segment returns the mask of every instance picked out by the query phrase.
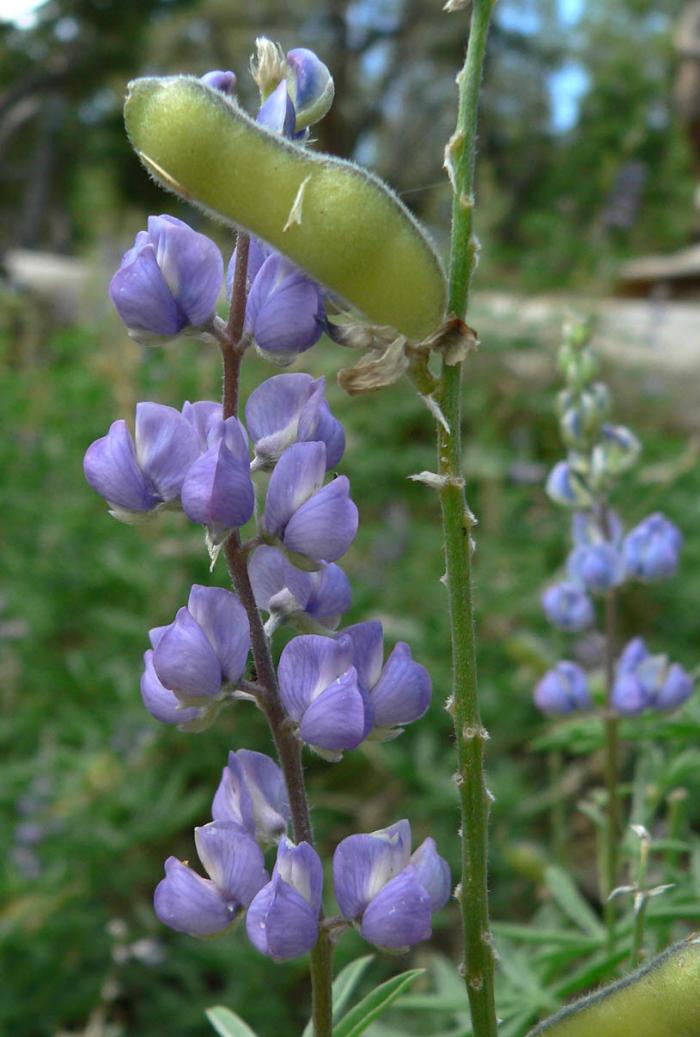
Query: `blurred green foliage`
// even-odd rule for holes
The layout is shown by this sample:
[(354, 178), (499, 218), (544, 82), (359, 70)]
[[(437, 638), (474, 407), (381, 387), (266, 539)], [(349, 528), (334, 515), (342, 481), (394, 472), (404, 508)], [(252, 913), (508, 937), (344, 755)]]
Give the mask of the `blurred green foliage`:
[[(199, 942), (163, 929), (151, 914), (150, 898), (166, 855), (193, 858), (192, 826), (205, 820), (228, 748), (270, 748), (262, 721), (251, 706), (238, 703), (211, 732), (188, 736), (159, 725), (143, 711), (138, 688), (147, 629), (170, 620), (194, 581), (226, 581), (220, 566), (210, 578), (200, 532), (172, 513), (143, 528), (119, 525), (83, 481), (80, 461), (87, 445), (142, 397), (180, 406), (183, 399), (215, 398), (220, 384), (214, 350), (184, 341), (162, 350), (139, 351), (110, 318), (52, 335), (26, 353), (10, 338), (2, 341), (2, 402), (7, 432), (0, 445), (3, 497), (4, 569), (1, 590), (0, 814), (4, 843), (0, 925), (3, 985), (0, 1030), (23, 1037), (86, 1033), (157, 1035), (169, 1030), (185, 1037), (207, 1032), (202, 1010), (213, 1003), (230, 1005), (264, 1036), (298, 1034), (307, 1009), (304, 962), (277, 968), (255, 953), (240, 932), (221, 941)], [(494, 914), (512, 926), (529, 921), (540, 899), (536, 931), (567, 928), (549, 892), (546, 866), (558, 860), (571, 866), (583, 896), (595, 905), (595, 788), (600, 784), (599, 736), (592, 720), (557, 727), (547, 738), (529, 698), (534, 680), (567, 644), (547, 629), (538, 607), (540, 589), (564, 558), (565, 521), (542, 494), (542, 475), (560, 453), (552, 407), (556, 373), (546, 385), (525, 388), (506, 360), (540, 347), (534, 341), (487, 343), (468, 363), (465, 426), (471, 504), (478, 516), (477, 586), (484, 719), (491, 732), (489, 778), (496, 799), (492, 824)], [(429, 490), (407, 478), (433, 465), (431, 417), (406, 385), (351, 401), (341, 395), (332, 377), (348, 356), (325, 340), (304, 358), (304, 367), (329, 376), (330, 404), (348, 428), (348, 449), (341, 468), (349, 474), (363, 522), (347, 561), (355, 595), (349, 622), (378, 615), (390, 641), (405, 637), (434, 676), (434, 701), (429, 716), (391, 744), (369, 744), (332, 767), (309, 755), (307, 769), (319, 840), (327, 862), (337, 841), (352, 830), (372, 830), (407, 814), (418, 838), (432, 833), (455, 868), (458, 857), (450, 725), (441, 705), (448, 692), (449, 660), (437, 503)], [(645, 398), (641, 376), (626, 418), (645, 441), (644, 461), (628, 485), (629, 522), (661, 506), (688, 536), (682, 572), (674, 581), (651, 589), (637, 586), (624, 595), (624, 625), (690, 667), (696, 664), (700, 473), (683, 462), (688, 450), (683, 429), (656, 426), (665, 401)], [(699, 707), (693, 703), (664, 727), (649, 719), (626, 733), (642, 740), (647, 786), (654, 789), (644, 821), (664, 835), (667, 793), (680, 786), (690, 790), (689, 821), (700, 820)], [(564, 994), (571, 967), (600, 948), (589, 940), (555, 959), (538, 981), (546, 990), (553, 975)], [(454, 960), (458, 957), (457, 914), (452, 906), (438, 918), (433, 947)], [(340, 945), (339, 965), (363, 951), (359, 937), (347, 936)], [(370, 970), (373, 984), (397, 970), (399, 962), (379, 959)], [(684, 887), (674, 919), (693, 918), (693, 893)], [(252, 357), (245, 376), (248, 389), (271, 371)], [(413, 1013), (405, 1031), (432, 1032), (431, 1017)], [(548, 1006), (534, 998), (519, 1006), (521, 1020)], [(679, 877), (689, 857), (686, 845), (673, 859)], [(517, 949), (518, 930), (503, 933), (506, 972), (508, 939)], [(410, 995), (429, 998), (427, 978)], [(426, 964), (428, 951), (420, 947), (413, 963)], [(634, 778), (628, 754), (625, 778)]]

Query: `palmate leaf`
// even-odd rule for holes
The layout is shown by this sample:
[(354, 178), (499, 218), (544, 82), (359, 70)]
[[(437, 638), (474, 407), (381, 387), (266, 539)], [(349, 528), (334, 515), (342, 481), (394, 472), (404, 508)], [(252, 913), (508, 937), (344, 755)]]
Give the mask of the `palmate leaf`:
[(425, 969), (413, 969), (390, 979), (376, 988), (348, 1012), (334, 1028), (332, 1037), (359, 1037), (375, 1019), (391, 1005), (418, 977), (424, 973)]
[(545, 881), (548, 889), (558, 907), (578, 928), (592, 937), (602, 939), (604, 932), (603, 925), (589, 905), (579, 892), (569, 875), (561, 868), (555, 865), (551, 865), (545, 869)]
[(223, 1006), (215, 1006), (206, 1010), (205, 1014), (212, 1026), (221, 1037), (257, 1037), (254, 1031), (233, 1011)]

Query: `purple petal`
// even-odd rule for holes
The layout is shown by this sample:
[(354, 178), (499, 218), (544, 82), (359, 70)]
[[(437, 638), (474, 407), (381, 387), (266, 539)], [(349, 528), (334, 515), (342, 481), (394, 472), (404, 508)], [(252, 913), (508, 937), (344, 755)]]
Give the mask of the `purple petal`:
[(181, 490), (182, 508), (192, 521), (206, 526), (220, 526), (227, 529), (241, 527), (251, 518), (254, 508), (254, 491), (247, 463), (243, 465), (231, 452), (223, 440), (217, 445), (212, 447), (199, 457), (189, 468)]
[(192, 426), (180, 412), (169, 406), (145, 402), (136, 405), (135, 434), (136, 457), (143, 472), (152, 481), (162, 501), (170, 501), (179, 497), (183, 481), (189, 467), (199, 455), (199, 447), (196, 433)]
[(255, 447), (256, 456), (268, 463), (278, 458), (284, 449), (296, 441), (322, 441), (323, 437), (314, 435), (318, 421), (320, 408), (323, 401), (323, 379), (314, 380), (308, 374), (293, 373), (278, 375), (266, 380), (251, 394), (246, 405), (246, 423)]
[(586, 675), (583, 669), (577, 664), (564, 660), (546, 673), (535, 688), (534, 697), (537, 707), (545, 713), (566, 714), (577, 710), (590, 708), (591, 702)]
[(326, 446), (327, 456), (327, 468), (332, 469), (338, 464), (342, 457), (345, 449), (345, 434), (342, 424), (332, 414), (327, 403), (324, 399), (321, 404), (317, 426), (313, 437), (324, 442)]
[(252, 801), (256, 830), (256, 837), (264, 841), (277, 839), (286, 832), (287, 824), (292, 819), (284, 776), (279, 766), (268, 756), (254, 751), (242, 749), (237, 753)]
[(228, 71), (215, 70), (204, 74), (200, 77), (200, 81), (211, 88), (227, 95), (231, 96), (235, 93), (237, 78), (234, 72)]
[(361, 684), (367, 691), (371, 690), (378, 681), (382, 672), (384, 655), (383, 638), (383, 630), (381, 622), (375, 620), (362, 622), (345, 628), (341, 633), (351, 639), (353, 664), (356, 667)]
[(542, 596), (542, 605), (545, 615), (552, 624), (566, 631), (579, 631), (587, 628), (592, 625), (595, 617), (593, 606), (590, 600), (577, 584), (565, 582), (547, 587)]
[(349, 496), (349, 483), (346, 477), (340, 476), (317, 492), (296, 510), (287, 524), (282, 538), (287, 548), (318, 560), (335, 561), (346, 552), (353, 540), (357, 531), (359, 517), (357, 507)]
[(213, 316), (223, 281), (223, 260), (217, 245), (204, 235), (194, 231), (184, 222), (168, 216), (151, 216), (148, 220), (148, 232), (155, 249), (157, 263), (165, 281), (190, 325), (201, 326)]
[(215, 696), (220, 692), (222, 677), (220, 663), (207, 637), (186, 608), (180, 608), (175, 620), (161, 638), (154, 652), (153, 665), (160, 680), (166, 688), (170, 688), (179, 697), (190, 699)]
[(631, 640), (626, 646), (619, 658), (617, 664), (616, 671), (618, 675), (633, 672), (649, 655), (647, 647), (644, 641), (640, 636)]
[(296, 845), (284, 836), (280, 841), (274, 873), (295, 889), (318, 914), (321, 907), (323, 884), (323, 871), (321, 861), (316, 850), (309, 844), (303, 841)]
[(387, 883), (402, 871), (409, 862), (411, 834), (409, 822), (404, 819), (385, 829), (369, 834), (352, 835), (341, 841), (333, 856), (333, 874), (335, 895), (342, 914), (349, 921), (358, 921), (369, 903)]
[(154, 246), (149, 243), (127, 253), (119, 269), (112, 278), (109, 287), (109, 295), (121, 319), (129, 331), (135, 333), (146, 332), (153, 335), (175, 336), (188, 324), (187, 316), (174, 298), (158, 265)]
[(234, 906), (229, 907), (213, 882), (203, 879), (173, 856), (165, 861), (165, 877), (157, 886), (154, 896), (154, 909), (159, 920), (173, 929), (195, 936), (209, 936), (224, 931), (234, 922), (238, 912)]
[(286, 449), (280, 457), (270, 479), (267, 492), (263, 524), (267, 533), (271, 535), (279, 535), (297, 510), (322, 485), (326, 467), (326, 457), (325, 446), (319, 442), (294, 444)]
[[(261, 266), (270, 253), (270, 249), (265, 244), (255, 237), (251, 237), (248, 252), (248, 260), (246, 268), (246, 279), (248, 286), (252, 284)], [(233, 251), (228, 264), (226, 278), (226, 288), (228, 299), (231, 296), (237, 261), (237, 246)]]
[(417, 879), (426, 890), (430, 898), (430, 904), (432, 912), (441, 908), (448, 902), (451, 892), (451, 876), (448, 864), (437, 852), (435, 841), (431, 838), (426, 838), (423, 842), (411, 856), (411, 863), (414, 867)]
[(289, 88), (297, 114), (296, 125), (297, 130), (319, 121), (328, 111), (332, 103), (334, 95), (334, 82), (327, 67), (314, 52), (305, 48), (295, 48), (288, 52), (286, 58), (288, 69)]
[(250, 632), (248, 618), (244, 608), (235, 594), (222, 588), (198, 585), (192, 585), (187, 606), (190, 614), (206, 635), (218, 658), (224, 679), (233, 683), (237, 682), (242, 674), (246, 664), (250, 647)]
[(229, 752), (227, 767), (223, 768), (222, 777), (214, 797), (212, 805), (212, 817), (214, 821), (231, 822), (238, 824), (252, 836), (255, 836), (255, 822), (253, 812), (252, 799), (246, 783), (242, 767), (235, 752)]
[(325, 565), (316, 573), (310, 574), (312, 590), (305, 607), (306, 612), (311, 616), (331, 627), (335, 627), (343, 613), (350, 607), (352, 594), (349, 580), (343, 570), (333, 562)]
[(662, 710), (673, 709), (683, 703), (693, 693), (694, 683), (692, 677), (678, 664), (672, 664), (665, 681), (657, 696), (655, 706)]
[(430, 896), (418, 880), (414, 868), (410, 865), (385, 886), (372, 900), (363, 914), (359, 932), (366, 940), (380, 947), (398, 950), (429, 938), (432, 933)]
[(323, 332), (324, 316), (321, 294), (318, 285), (282, 256), (275, 253), (267, 258), (255, 278), (248, 299), (246, 311), (246, 331), (252, 335), (260, 349), (269, 353), (284, 353), (293, 354), (305, 351), (316, 343)]
[(304, 954), (314, 946), (318, 937), (318, 914), (299, 893), (276, 875), (269, 884), (255, 897), (248, 910), (246, 918), (246, 928), (250, 940), (260, 952), (277, 960), (287, 960)]
[(195, 829), (195, 843), (202, 864), (228, 904), (247, 907), (255, 895), (270, 880), (264, 866), (263, 854), (254, 839), (237, 824), (229, 822), (214, 821)]
[(304, 635), (294, 638), (286, 645), (281, 654), (278, 669), (280, 696), (285, 710), (292, 719), (299, 721), (310, 704), (351, 666), (351, 648), (349, 640), (326, 637), (318, 635)]
[(119, 420), (112, 424), (107, 435), (94, 442), (87, 450), (84, 460), (84, 471), (87, 483), (112, 505), (134, 512), (147, 512), (157, 506), (160, 501), (138, 466), (133, 441), (126, 422)]
[(617, 678), (614, 684), (611, 699), (612, 705), (615, 710), (623, 715), (632, 716), (638, 715), (646, 709), (649, 704), (647, 694), (636, 676), (630, 673), (626, 673)]
[(286, 81), (282, 80), (261, 106), (255, 119), (259, 124), (264, 126), (272, 132), (291, 138), (295, 128), (296, 116), (294, 106), (288, 94)]
[(291, 564), (280, 550), (264, 545), (255, 550), (248, 563), (248, 572), (258, 608), (270, 611), (273, 606), (275, 597), (287, 588), (300, 608), (304, 609), (311, 594), (315, 592), (311, 574), (303, 572)]
[(310, 745), (329, 750), (353, 749), (359, 745), (364, 738), (367, 730), (365, 700), (358, 686), (356, 670), (352, 666), (348, 671), (339, 677), (309, 705), (301, 718), (299, 732), (303, 741)]
[(392, 727), (408, 724), (423, 716), (430, 704), (432, 688), (430, 677), (426, 669), (412, 659), (411, 650), (407, 644), (399, 642), (392, 651), (378, 681), (371, 690), (370, 695), (374, 711), (374, 724), (379, 727)]
[(182, 707), (179, 701), (172, 691), (164, 687), (157, 675), (153, 666), (153, 650), (148, 650), (144, 656), (144, 672), (141, 678), (140, 689), (144, 705), (154, 718), (163, 723), (182, 726), (198, 719), (200, 715), (200, 709), (196, 707)]
[[(222, 412), (222, 404), (211, 401), (198, 401), (193, 404), (186, 400), (182, 409), (182, 415), (195, 429), (198, 439), (200, 451), (204, 451), (211, 445), (210, 436), (213, 430), (220, 428), (223, 423)], [(216, 440), (221, 438), (220, 434)]]

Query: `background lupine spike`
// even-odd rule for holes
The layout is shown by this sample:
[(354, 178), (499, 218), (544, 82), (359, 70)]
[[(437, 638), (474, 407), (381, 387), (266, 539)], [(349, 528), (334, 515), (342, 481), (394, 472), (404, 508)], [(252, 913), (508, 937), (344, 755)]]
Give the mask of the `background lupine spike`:
[(444, 275), (438, 258), (423, 229), (391, 190), (375, 176), (349, 162), (303, 149), (260, 127), (230, 99), (192, 77), (144, 78), (131, 82), (124, 112), (129, 140), (149, 172), (162, 186), (229, 224), (258, 235), (364, 313), (373, 322), (392, 325), (412, 339), (425, 338), (443, 321), (446, 298)]

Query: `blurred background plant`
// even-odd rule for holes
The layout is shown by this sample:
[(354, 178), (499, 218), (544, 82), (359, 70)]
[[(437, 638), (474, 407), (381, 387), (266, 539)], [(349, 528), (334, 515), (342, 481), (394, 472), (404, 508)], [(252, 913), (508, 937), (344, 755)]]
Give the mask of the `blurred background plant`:
[[(334, 72), (338, 101), (321, 127), (320, 147), (367, 163), (392, 182), (443, 244), (448, 229), (449, 189), (441, 169), (443, 146), (454, 123), (454, 73), (462, 58), (462, 30), (426, 1), (276, 3), (51, 0), (0, 22), (0, 245), (7, 273), (0, 295), (0, 362), (2, 369), (3, 574), (0, 589), (0, 812), (3, 847), (0, 907), (1, 1029), (20, 1036), (206, 1034), (203, 1008), (217, 1001), (238, 1010), (260, 1033), (298, 1034), (304, 1021), (303, 967), (277, 969), (272, 992), (268, 965), (237, 938), (199, 943), (163, 930), (152, 915), (151, 897), (166, 852), (186, 857), (229, 747), (266, 748), (265, 730), (251, 711), (231, 713), (218, 728), (195, 739), (164, 728), (145, 716), (137, 688), (148, 627), (168, 621), (191, 583), (207, 581), (199, 533), (165, 514), (157, 541), (149, 527), (128, 530), (98, 513), (81, 471), (84, 448), (138, 400), (216, 399), (219, 373), (209, 354), (181, 341), (166, 356), (128, 341), (106, 299), (106, 282), (149, 211), (186, 215), (145, 179), (124, 138), (120, 110), (125, 82), (137, 74), (244, 67), (257, 32), (317, 50)], [(672, 107), (674, 4), (633, 0), (500, 0), (490, 46), (481, 125), (479, 228), (483, 251), (472, 321), (481, 331), (482, 352), (471, 360), (465, 415), (470, 501), (481, 523), (477, 578), (484, 722), (491, 732), (493, 897), (497, 926), (503, 1035), (519, 1037), (537, 1017), (629, 963), (632, 903), (619, 923), (624, 940), (611, 958), (600, 916), (596, 864), (603, 762), (600, 722), (580, 715), (549, 728), (532, 706), (531, 686), (557, 658), (538, 602), (544, 579), (561, 563), (561, 519), (544, 494), (543, 478), (561, 454), (553, 400), (558, 383), (553, 348), (569, 295), (558, 296), (534, 321), (523, 321), (518, 294), (557, 290), (609, 293), (620, 258), (685, 246), (692, 228), (692, 159)], [(333, 769), (311, 763), (320, 840), (327, 852), (348, 830), (371, 831), (409, 803), (417, 841), (430, 832), (453, 862), (458, 852), (448, 716), (439, 707), (448, 683), (447, 635), (436, 505), (407, 476), (433, 466), (431, 416), (401, 387), (349, 402), (332, 383), (346, 356), (325, 340), (308, 356), (305, 369), (329, 376), (331, 407), (349, 431), (354, 496), (363, 508), (361, 530), (347, 560), (355, 598), (348, 622), (377, 614), (391, 639), (407, 638), (432, 674), (436, 695), (429, 719), (380, 750), (366, 745)], [(626, 587), (621, 606), (621, 634), (650, 636), (674, 659), (696, 659), (700, 508), (697, 303), (689, 303), (687, 354), (675, 365), (658, 349), (659, 298), (653, 298), (633, 348), (605, 351), (603, 376), (619, 393), (618, 417), (644, 439), (644, 454), (628, 480), (631, 522), (662, 509), (685, 535), (683, 574), (656, 588)], [(648, 952), (700, 924), (700, 705), (693, 699), (661, 727), (651, 715), (623, 723), (623, 792), (650, 835), (649, 878), (676, 886), (647, 905)], [(462, 983), (455, 974), (457, 914), (450, 908), (429, 949), (418, 949), (410, 964), (430, 964), (429, 973), (375, 1033), (469, 1033)], [(21, 272), (38, 250), (81, 261), (52, 267), (39, 292)], [(625, 858), (636, 881), (640, 841), (630, 833)], [(346, 940), (340, 963), (364, 952), (359, 941)], [(374, 973), (389, 975), (407, 964), (386, 959)], [(269, 371), (250, 362), (248, 390)]]

